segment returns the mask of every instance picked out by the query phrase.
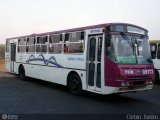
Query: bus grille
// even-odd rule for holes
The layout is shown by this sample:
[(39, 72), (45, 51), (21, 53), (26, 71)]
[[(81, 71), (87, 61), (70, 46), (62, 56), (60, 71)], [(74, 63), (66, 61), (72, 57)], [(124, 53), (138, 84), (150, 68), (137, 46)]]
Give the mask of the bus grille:
[(138, 76), (134, 77), (136, 76), (132, 77), (134, 76), (129, 77), (128, 75), (127, 80), (133, 80), (131, 81), (136, 80), (142, 80), (151, 79), (146, 76)]
[(137, 86), (140, 85), (144, 85), (145, 83), (145, 81), (133, 81), (133, 85)]

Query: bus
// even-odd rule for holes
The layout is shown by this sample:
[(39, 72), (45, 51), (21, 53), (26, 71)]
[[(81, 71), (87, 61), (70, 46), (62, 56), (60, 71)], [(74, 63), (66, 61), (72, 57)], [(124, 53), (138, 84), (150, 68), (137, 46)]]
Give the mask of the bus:
[(154, 68), (151, 56), (150, 51), (148, 36), (148, 31), (141, 27), (135, 25), (124, 23), (107, 23), (105, 24), (101, 24), (83, 27), (50, 32), (29, 35), (11, 38), (6, 39), (6, 44), (5, 63), (7, 71), (13, 73), (18, 74), (21, 79), (24, 80), (28, 77), (34, 78), (59, 84), (67, 86), (70, 92), (74, 94), (80, 94), (83, 90), (105, 95), (109, 94), (118, 93), (147, 90), (152, 89), (153, 85), (154, 77)]
[(149, 41), (150, 43), (151, 55), (153, 60), (155, 71), (155, 81), (156, 83), (160, 83), (160, 78), (159, 80), (160, 74), (160, 40), (151, 40)]

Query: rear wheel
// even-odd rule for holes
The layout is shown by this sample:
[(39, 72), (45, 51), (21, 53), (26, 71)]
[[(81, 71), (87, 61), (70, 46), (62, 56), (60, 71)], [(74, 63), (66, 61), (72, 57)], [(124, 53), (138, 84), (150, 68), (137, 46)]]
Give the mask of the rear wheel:
[(155, 83), (160, 83), (159, 74), (157, 70), (155, 70)]
[(70, 76), (72, 77), (69, 78), (68, 85), (69, 89), (72, 94), (79, 95), (82, 91), (82, 83), (80, 78), (78, 74), (74, 74)]
[(19, 71), (19, 77), (21, 80), (25, 80), (26, 78), (25, 74), (25, 70), (23, 66), (20, 66)]

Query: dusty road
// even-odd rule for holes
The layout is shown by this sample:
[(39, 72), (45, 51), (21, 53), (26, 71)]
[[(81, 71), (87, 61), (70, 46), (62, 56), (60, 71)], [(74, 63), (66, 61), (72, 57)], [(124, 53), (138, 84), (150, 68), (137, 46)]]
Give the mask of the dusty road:
[(64, 115), (69, 114), (73, 115), (77, 114), (81, 116), (85, 114), (93, 115), (98, 114), (109, 115), (114, 116), (123, 114), (123, 118), (127, 119), (127, 115), (142, 114), (147, 114), (158, 115), (160, 119), (160, 85), (155, 85), (152, 90), (133, 93), (127, 93), (118, 95), (110, 96), (112, 95), (103, 96), (86, 92), (84, 92), (82, 96), (75, 96), (69, 93), (66, 87), (59, 85), (30, 78), (26, 81), (21, 80), (15, 75), (1, 71), (0, 72), (0, 114), (38, 114), (38, 116), (43, 114), (62, 114)]

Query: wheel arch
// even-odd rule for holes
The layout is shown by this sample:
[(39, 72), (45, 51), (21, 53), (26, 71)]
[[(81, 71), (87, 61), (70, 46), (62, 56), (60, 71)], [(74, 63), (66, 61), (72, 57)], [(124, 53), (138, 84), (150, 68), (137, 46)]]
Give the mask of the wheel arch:
[(23, 67), (24, 68), (23, 64), (20, 64), (18, 68), (18, 75), (20, 72), (20, 68)]
[(154, 68), (155, 70), (155, 81), (156, 83), (160, 83), (160, 79), (159, 76), (160, 78), (159, 71), (155, 68)]

